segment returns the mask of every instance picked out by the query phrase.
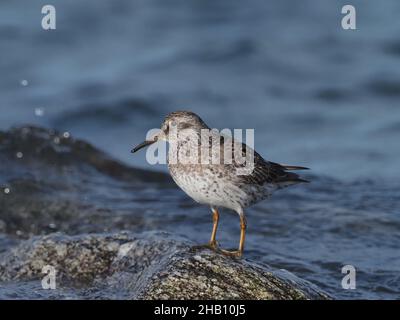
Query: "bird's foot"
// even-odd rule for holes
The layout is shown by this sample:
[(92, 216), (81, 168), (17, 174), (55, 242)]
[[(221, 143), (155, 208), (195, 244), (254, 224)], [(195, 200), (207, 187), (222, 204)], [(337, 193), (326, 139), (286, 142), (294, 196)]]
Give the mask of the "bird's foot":
[(231, 251), (222, 249), (218, 249), (218, 251), (222, 254), (227, 256), (240, 258), (242, 255), (242, 251), (238, 250), (233, 250)]
[(242, 256), (242, 251), (238, 250), (229, 250), (221, 249), (218, 244), (217, 241), (210, 241), (209, 243), (200, 245), (196, 245), (192, 247), (193, 250), (202, 249), (206, 248), (216, 252), (224, 255), (227, 256), (239, 258)]
[(217, 241), (210, 241), (207, 245), (207, 247), (213, 250), (218, 250), (219, 247)]
[(196, 245), (191, 248), (196, 249), (203, 249), (205, 248), (210, 249), (214, 251), (217, 251), (218, 249), (218, 243), (216, 241), (212, 242), (211, 241), (208, 243), (200, 245)]

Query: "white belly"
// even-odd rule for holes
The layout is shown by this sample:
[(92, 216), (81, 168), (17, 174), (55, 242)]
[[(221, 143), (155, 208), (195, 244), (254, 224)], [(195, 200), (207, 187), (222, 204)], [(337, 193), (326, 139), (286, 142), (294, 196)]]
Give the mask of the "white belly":
[(202, 171), (194, 170), (186, 170), (183, 172), (179, 169), (179, 174), (174, 166), (170, 166), (170, 173), (177, 185), (188, 195), (194, 200), (199, 203), (217, 207), (223, 207), (237, 211), (246, 206), (248, 200), (248, 196), (244, 191), (234, 184), (228, 179), (223, 179), (217, 178), (217, 176), (206, 169)]

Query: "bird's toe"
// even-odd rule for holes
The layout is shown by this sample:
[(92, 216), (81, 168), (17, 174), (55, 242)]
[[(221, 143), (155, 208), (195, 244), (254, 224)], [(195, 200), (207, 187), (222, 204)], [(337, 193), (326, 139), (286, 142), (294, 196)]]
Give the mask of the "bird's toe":
[(196, 245), (191, 248), (195, 250), (198, 249), (210, 249), (214, 251), (217, 251), (218, 249), (218, 244), (215, 240), (215, 242), (211, 242), (204, 244), (200, 245)]
[(233, 251), (222, 249), (217, 250), (222, 254), (226, 256), (235, 257), (236, 257), (240, 258), (242, 255), (242, 251), (238, 250), (231, 250)]

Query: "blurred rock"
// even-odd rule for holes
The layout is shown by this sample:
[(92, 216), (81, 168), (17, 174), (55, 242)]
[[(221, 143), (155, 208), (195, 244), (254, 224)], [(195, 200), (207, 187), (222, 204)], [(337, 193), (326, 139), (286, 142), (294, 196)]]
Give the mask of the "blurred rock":
[[(61, 231), (71, 234), (111, 231), (139, 227), (143, 222), (141, 214), (145, 210), (143, 201), (134, 201), (138, 198), (143, 198), (143, 193), (168, 188), (176, 188), (168, 174), (129, 167), (113, 159), (105, 153), (95, 148), (90, 144), (54, 130), (28, 126), (23, 126), (0, 133), (0, 232), (21, 238), (27, 238), (33, 235), (44, 234)], [(131, 150), (127, 146), (127, 154)]]

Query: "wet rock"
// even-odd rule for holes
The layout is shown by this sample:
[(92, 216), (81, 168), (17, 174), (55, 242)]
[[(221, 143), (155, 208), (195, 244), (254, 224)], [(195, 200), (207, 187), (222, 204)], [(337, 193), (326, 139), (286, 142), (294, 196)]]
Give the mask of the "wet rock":
[(77, 234), (87, 232), (99, 232), (138, 228), (144, 223), (142, 214), (146, 209), (142, 201), (146, 194), (154, 194), (156, 190), (162, 190), (175, 187), (169, 175), (130, 167), (119, 162), (85, 142), (74, 138), (67, 134), (48, 129), (26, 126), (0, 133), (0, 231), (12, 236), (27, 238), (32, 235), (45, 234), (61, 231), (71, 234)]
[[(0, 276), (2, 291), (14, 290), (16, 281), (20, 283), (18, 294), (22, 296), (31, 296), (30, 292), (25, 294), (23, 288), (30, 290), (35, 287), (40, 297), (53, 298), (61, 298), (140, 299), (328, 299), (329, 296), (308, 282), (304, 281), (285, 271), (272, 269), (266, 265), (256, 264), (245, 260), (227, 257), (206, 249), (198, 249), (186, 240), (166, 233), (154, 232), (135, 234), (121, 232), (114, 234), (98, 234), (78, 236), (69, 236), (58, 234), (38, 237), (25, 241), (0, 255)], [(42, 268), (47, 265), (55, 267), (57, 290), (40, 290), (40, 282), (43, 276)]]
[[(112, 158), (105, 153), (97, 149), (87, 142), (71, 137), (67, 131), (63, 133), (52, 129), (48, 129), (31, 126), (24, 126), (22, 127), (17, 127), (5, 132), (0, 131), (0, 159), (3, 165), (0, 172), (2, 177), (12, 178), (14, 176), (20, 177), (22, 172), (31, 177), (43, 177), (47, 173), (47, 179), (54, 182), (60, 175), (64, 175), (67, 179), (69, 174), (81, 174), (85, 176), (96, 170), (105, 176), (115, 178), (119, 180), (127, 181), (165, 183), (170, 183), (171, 179), (165, 174), (129, 167)], [(5, 166), (8, 162), (11, 166)], [(127, 147), (127, 152), (131, 151)]]

